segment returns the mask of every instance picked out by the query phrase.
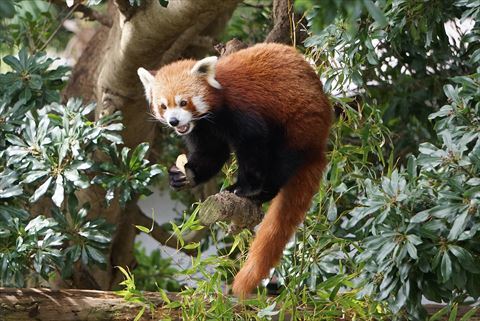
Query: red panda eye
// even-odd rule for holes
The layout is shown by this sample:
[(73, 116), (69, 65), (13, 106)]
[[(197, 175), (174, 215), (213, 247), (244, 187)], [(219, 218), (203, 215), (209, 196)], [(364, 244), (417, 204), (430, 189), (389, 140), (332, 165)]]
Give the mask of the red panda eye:
[(187, 101), (185, 100), (183, 100), (180, 102), (180, 106), (183, 107), (187, 105)]
[(161, 108), (165, 110), (166, 108), (167, 110), (167, 106), (165, 104), (161, 104)]

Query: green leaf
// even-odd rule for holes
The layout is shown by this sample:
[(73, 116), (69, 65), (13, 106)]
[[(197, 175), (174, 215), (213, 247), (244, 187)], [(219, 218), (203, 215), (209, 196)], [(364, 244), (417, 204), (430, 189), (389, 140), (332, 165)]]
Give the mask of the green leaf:
[(140, 319), (143, 315), (145, 311), (146, 307), (147, 306), (143, 306), (136, 316), (135, 317), (133, 321), (137, 321), (140, 320)]
[(417, 163), (416, 158), (412, 155), (408, 158), (407, 167), (407, 172), (410, 179), (413, 179), (417, 177)]
[(147, 234), (151, 233), (151, 230), (146, 227), (139, 225), (135, 225), (136, 228), (141, 231)]
[(25, 184), (28, 184), (33, 182), (49, 174), (49, 171), (43, 170), (39, 170), (35, 171), (32, 171), (28, 172), (22, 182)]
[(101, 264), (105, 264), (106, 262), (105, 256), (100, 252), (96, 249), (91, 246), (87, 245), (86, 244), (86, 249), (90, 257), (96, 262)]
[(363, 0), (364, 4), (371, 16), (372, 16), (379, 26), (381, 28), (385, 27), (388, 23), (386, 18), (383, 12), (370, 0)]
[(19, 52), (18, 57), (23, 70), (29, 70), (27, 61), (28, 63), (28, 56), (29, 56), (27, 47), (23, 47)]
[(63, 177), (62, 175), (58, 175), (56, 179), (55, 185), (55, 189), (54, 193), (52, 197), (52, 200), (57, 207), (61, 207), (62, 204), (64, 199), (64, 194)]
[(456, 204), (448, 204), (444, 205), (439, 205), (429, 210), (431, 215), (434, 217), (439, 218), (443, 218), (450, 217), (456, 215), (459, 208), (460, 207)]
[(457, 239), (460, 234), (465, 230), (466, 225), (468, 222), (467, 218), (469, 217), (468, 211), (466, 211), (460, 215), (456, 218), (448, 236), (448, 240), (453, 240)]
[(474, 258), (470, 252), (468, 250), (456, 245), (449, 245), (448, 247), (449, 251), (455, 256), (465, 269), (473, 273), (479, 273), (480, 271), (480, 266), (475, 262)]
[(21, 186), (17, 185), (9, 188), (4, 189), (0, 189), (0, 199), (3, 198), (8, 198), (20, 195), (23, 193), (23, 190)]
[(275, 311), (274, 312), (275, 305), (276, 307), (276, 302), (274, 302), (265, 308), (260, 310), (257, 314), (258, 317), (261, 318), (277, 315), (280, 311), (279, 310)]
[(429, 210), (425, 210), (425, 211), (420, 212), (415, 215), (410, 219), (410, 223), (421, 223), (427, 221), (430, 216)]
[(93, 6), (98, 5), (100, 4), (102, 0), (88, 0), (87, 2), (87, 6)]
[(384, 244), (381, 249), (380, 249), (376, 258), (377, 262), (381, 262), (388, 256), (389, 256), (397, 245), (396, 243), (392, 242), (387, 242), (389, 243)]
[(130, 161), (128, 165), (130, 169), (134, 169), (144, 158), (149, 148), (149, 144), (147, 143), (142, 143), (136, 147), (133, 152), (131, 156)]
[(17, 136), (9, 134), (6, 134), (5, 136), (7, 140), (10, 144), (22, 147), (27, 147), (27, 146), (23, 140)]
[(458, 94), (456, 90), (452, 85), (448, 84), (443, 87), (445, 95), (451, 100), (456, 102), (457, 100), (458, 102), (459, 98)]
[(469, 320), (475, 315), (479, 308), (477, 307), (475, 307), (473, 308), (464, 314), (462, 318), (461, 317), (460, 321), (467, 321)]
[(453, 110), (453, 109), (451, 106), (447, 105), (445, 106), (444, 106), (437, 112), (433, 113), (428, 116), (429, 117), (427, 118), (431, 120), (436, 118), (439, 117), (439, 118), (444, 117), (451, 114)]
[(6, 64), (10, 66), (14, 71), (19, 72), (19, 73), (23, 71), (23, 69), (21, 65), (19, 60), (16, 57), (9, 55), (5, 57), (4, 56), (3, 60)]
[(40, 90), (42, 87), (43, 81), (41, 76), (39, 75), (31, 75), (30, 78), (29, 82), (30, 88), (31, 88), (35, 90)]
[(190, 243), (184, 246), (183, 248), (187, 250), (189, 250), (197, 248), (201, 245), (200, 244), (199, 242), (192, 242), (194, 243)]
[(451, 277), (452, 271), (452, 263), (450, 258), (447, 252), (444, 252), (443, 255), (441, 263), (441, 273), (443, 281), (443, 282), (447, 282)]
[(448, 321), (456, 321), (457, 314), (458, 310), (458, 304), (454, 304), (453, 308), (450, 314)]
[(331, 222), (335, 221), (337, 217), (337, 209), (333, 196), (330, 197), (329, 205), (327, 213), (327, 219)]
[(366, 56), (367, 57), (367, 61), (372, 65), (377, 65), (378, 63), (378, 61), (375, 53), (371, 51), (369, 51)]
[(438, 311), (429, 318), (428, 321), (435, 321), (439, 320), (444, 316), (450, 311), (450, 306), (448, 305)]
[(415, 246), (410, 242), (406, 242), (406, 247), (409, 254), (411, 258), (415, 260), (418, 259), (417, 252), (417, 250)]
[(46, 193), (53, 179), (53, 177), (49, 177), (34, 193), (30, 199), (31, 202), (35, 202)]
[(1, 1), (0, 2), (0, 18), (9, 18), (9, 19), (14, 17), (16, 11), (12, 1), (10, 0), (3, 0)]

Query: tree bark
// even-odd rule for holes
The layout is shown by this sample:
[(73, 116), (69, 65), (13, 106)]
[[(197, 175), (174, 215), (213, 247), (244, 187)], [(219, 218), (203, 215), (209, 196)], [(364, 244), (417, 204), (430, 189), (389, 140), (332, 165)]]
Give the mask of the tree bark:
[(262, 221), (264, 214), (260, 206), (245, 198), (237, 196), (234, 194), (227, 191), (223, 191), (207, 198), (201, 205), (199, 212), (199, 219), (202, 224), (206, 226), (209, 226), (219, 221), (230, 222), (229, 230), (229, 234), (238, 234), (241, 230), (246, 229), (252, 230)]
[[(70, 290), (30, 289), (0, 289), (0, 321), (24, 321), (28, 320), (47, 321), (132, 321), (143, 308), (141, 304), (127, 302), (121, 297), (113, 292), (109, 292), (90, 290)], [(145, 297), (156, 307), (152, 317), (152, 311), (146, 310), (140, 320), (158, 320), (168, 316), (173, 320), (181, 320), (181, 311), (172, 310), (164, 308), (164, 302), (158, 293), (145, 293)], [(170, 300), (179, 300), (175, 294), (168, 294)]]
[[(25, 321), (29, 320), (46, 321), (132, 321), (145, 305), (127, 302), (123, 298), (112, 292), (88, 290), (61, 290), (39, 289), (18, 289), (0, 288), (0, 321)], [(180, 309), (167, 308), (159, 293), (145, 292), (141, 295), (154, 307), (153, 312), (147, 307), (140, 320), (159, 320), (163, 319), (180, 320), (182, 315)], [(442, 305), (430, 304), (424, 306), (431, 316), (443, 307)], [(471, 306), (458, 306), (457, 320), (461, 317), (470, 310)], [(171, 302), (181, 301), (180, 295), (168, 292), (167, 296)], [(480, 321), (480, 314), (478, 310), (469, 321)], [(234, 309), (241, 313), (246, 311), (238, 304)], [(289, 320), (292, 316), (285, 314), (285, 320)], [(272, 316), (272, 320), (278, 320), (278, 315)], [(447, 320), (448, 315), (440, 319)], [(338, 321), (347, 321), (342, 318)]]
[(273, 20), (274, 24), (272, 29), (267, 36), (265, 40), (267, 43), (271, 42), (282, 43), (290, 45), (295, 45), (304, 41), (307, 35), (305, 31), (301, 27), (302, 16), (294, 12), (294, 0), (273, 0)]
[[(131, 7), (127, 0), (110, 0), (108, 10), (113, 22), (111, 27), (101, 26), (86, 48), (73, 70), (71, 80), (63, 92), (64, 97), (80, 96), (86, 101), (97, 101), (96, 119), (120, 110), (123, 115), (125, 128), (122, 134), (126, 146), (133, 147), (142, 142), (153, 143), (156, 132), (155, 124), (147, 119), (147, 104), (136, 71), (139, 67), (154, 69), (182, 57), (201, 57), (213, 48), (213, 39), (224, 27), (240, 0), (170, 0), (167, 8), (161, 6), (158, 0), (143, 0), (141, 7)], [(85, 288), (110, 289), (123, 279), (115, 266), (130, 266), (134, 264), (133, 249), (134, 239), (137, 232), (134, 226), (135, 213), (138, 209), (133, 199), (123, 210), (116, 201), (108, 209), (104, 208), (104, 193), (96, 186), (78, 193), (78, 197), (81, 202), (89, 202), (91, 206), (90, 217), (103, 216), (111, 223), (116, 225), (116, 231), (108, 254), (106, 270), (80, 266), (75, 271), (73, 279), (75, 287)]]

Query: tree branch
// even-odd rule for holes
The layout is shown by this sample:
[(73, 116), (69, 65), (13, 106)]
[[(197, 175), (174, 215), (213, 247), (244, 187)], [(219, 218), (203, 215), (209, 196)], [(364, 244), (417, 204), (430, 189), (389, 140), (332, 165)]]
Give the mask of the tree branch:
[(80, 4), (76, 9), (76, 11), (83, 13), (83, 18), (88, 18), (88, 20), (94, 20), (105, 26), (110, 27), (112, 26), (113, 22), (110, 16), (106, 15), (105, 15), (82, 4)]
[[(144, 321), (165, 319), (174, 320), (182, 320), (182, 313), (181, 306), (177, 308), (169, 308), (159, 292), (142, 292), (141, 297), (146, 303), (128, 302), (114, 292), (89, 290), (77, 290), (73, 289), (59, 290), (53, 290), (41, 288), (20, 289), (6, 288), (0, 288), (0, 320), (11, 321), (45, 320), (52, 321), (127, 321), (134, 320), (138, 314), (143, 308), (147, 307), (140, 320)], [(249, 312), (241, 303), (233, 306), (234, 311), (249, 319), (254, 319), (257, 314), (255, 308)], [(437, 304), (423, 305), (430, 316), (446, 306)], [(473, 307), (459, 304), (457, 318), (463, 317)], [(182, 296), (175, 293), (167, 293), (165, 294), (171, 302), (182, 302)], [(286, 310), (284, 319), (291, 319), (291, 311)], [(475, 312), (471, 320), (478, 320), (480, 313)], [(279, 315), (271, 316), (271, 320), (279, 320)], [(349, 321), (349, 318), (340, 318), (339, 320)], [(301, 308), (312, 310), (311, 306)], [(447, 320), (447, 316), (440, 319)]]
[(221, 56), (225, 56), (237, 51), (248, 47), (249, 46), (236, 38), (229, 40), (226, 44), (220, 43), (216, 45), (215, 44), (215, 49)]
[(229, 231), (230, 234), (236, 234), (245, 228), (253, 231), (254, 227), (260, 223), (263, 218), (264, 214), (260, 206), (246, 198), (240, 197), (227, 191), (223, 191), (207, 198), (202, 204), (199, 211), (199, 220), (204, 225), (209, 226), (218, 221), (230, 222)]

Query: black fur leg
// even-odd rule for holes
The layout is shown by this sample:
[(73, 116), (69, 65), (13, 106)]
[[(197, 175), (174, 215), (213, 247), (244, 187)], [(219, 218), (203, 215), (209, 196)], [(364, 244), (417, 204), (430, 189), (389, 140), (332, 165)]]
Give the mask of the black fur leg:
[(270, 201), (278, 194), (282, 186), (284, 186), (302, 164), (304, 159), (304, 154), (298, 151), (284, 147), (285, 148), (278, 149), (274, 152), (274, 156), (268, 167), (268, 174), (263, 185), (261, 193), (248, 197), (253, 201), (260, 204)]
[(186, 140), (189, 151), (188, 160), (185, 166), (188, 178), (193, 186), (203, 183), (207, 181), (220, 171), (222, 167), (228, 159), (230, 155), (230, 150), (228, 144), (222, 137), (217, 135), (207, 126), (203, 123), (199, 122), (191, 134), (187, 136)]
[(238, 164), (237, 182), (234, 191), (235, 194), (242, 197), (254, 197), (262, 192), (262, 190), (268, 175), (269, 153), (269, 149), (266, 141), (264, 137), (257, 137), (246, 141), (238, 146), (236, 146), (236, 153)]

